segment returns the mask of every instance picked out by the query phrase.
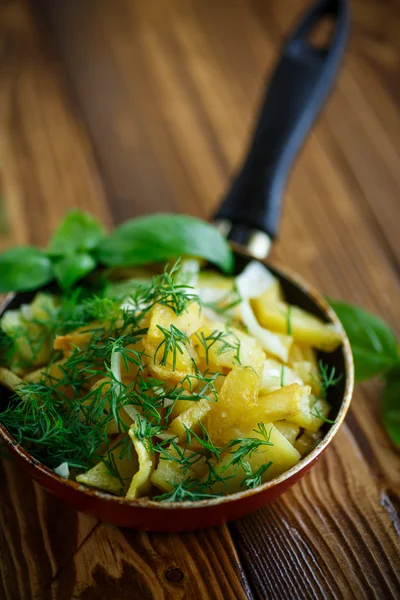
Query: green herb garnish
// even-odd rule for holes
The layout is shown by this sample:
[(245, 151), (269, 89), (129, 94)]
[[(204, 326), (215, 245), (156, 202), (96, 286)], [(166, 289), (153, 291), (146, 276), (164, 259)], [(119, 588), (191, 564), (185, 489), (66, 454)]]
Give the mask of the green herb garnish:
[(97, 220), (89, 214), (78, 210), (72, 210), (61, 223), (50, 240), (48, 251), (44, 251), (31, 246), (17, 247), (0, 254), (0, 292), (17, 291), (28, 291), (40, 288), (55, 279), (62, 289), (69, 290), (96, 268), (97, 265), (110, 267), (143, 265), (175, 258), (180, 255), (187, 255), (206, 259), (228, 273), (233, 271), (233, 254), (227, 242), (215, 227), (199, 219), (185, 215), (157, 214), (130, 220), (119, 226), (107, 238), (103, 228)]

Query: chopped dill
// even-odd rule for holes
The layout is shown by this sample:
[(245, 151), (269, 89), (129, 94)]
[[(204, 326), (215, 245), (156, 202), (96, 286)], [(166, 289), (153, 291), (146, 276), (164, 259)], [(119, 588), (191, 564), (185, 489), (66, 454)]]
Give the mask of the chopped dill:
[(341, 380), (343, 376), (342, 374), (335, 377), (336, 370), (334, 366), (330, 367), (321, 360), (319, 360), (318, 363), (319, 373), (318, 382), (321, 386), (322, 396), (326, 400), (328, 389), (331, 387), (333, 387), (338, 384)]
[(254, 488), (262, 484), (262, 477), (267, 470), (272, 466), (273, 462), (272, 460), (267, 463), (262, 465), (253, 473), (250, 463), (247, 461), (242, 461), (241, 465), (246, 475), (246, 476), (239, 485), (242, 487), (244, 486), (249, 489)]

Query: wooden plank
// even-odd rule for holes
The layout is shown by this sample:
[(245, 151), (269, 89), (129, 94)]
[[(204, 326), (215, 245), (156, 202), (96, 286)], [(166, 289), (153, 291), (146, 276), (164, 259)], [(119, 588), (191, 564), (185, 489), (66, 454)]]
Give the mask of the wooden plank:
[(227, 527), (223, 527), (192, 533), (164, 535), (141, 533), (102, 524), (82, 547), (79, 553), (75, 555), (73, 563), (63, 570), (51, 585), (52, 598), (59, 600), (74, 598), (111, 598), (115, 600), (123, 600), (133, 598), (165, 599), (186, 598), (225, 600), (253, 598), (240, 566), (236, 552), (231, 542), (231, 537)]
[[(206, 598), (209, 590), (214, 598), (247, 598), (251, 596), (227, 527), (197, 535), (177, 536), (136, 534), (100, 524), (90, 516), (78, 514), (42, 491), (10, 460), (3, 460), (0, 469), (0, 599), (17, 600), (82, 597), (119, 599), (132, 596), (132, 587), (144, 597), (173, 597), (175, 592), (193, 594)], [(0, 178), (9, 226), (1, 241), (3, 247), (13, 243), (45, 243), (49, 234), (68, 208), (77, 207), (89, 210), (107, 223), (112, 221), (94, 156), (83, 124), (72, 107), (64, 80), (46, 42), (45, 30), (39, 29), (28, 4), (23, 0), (0, 3), (0, 29), (3, 57), (0, 70)], [(171, 583), (170, 579), (182, 573), (185, 577), (181, 583)], [(154, 578), (153, 569), (158, 569), (158, 579)]]

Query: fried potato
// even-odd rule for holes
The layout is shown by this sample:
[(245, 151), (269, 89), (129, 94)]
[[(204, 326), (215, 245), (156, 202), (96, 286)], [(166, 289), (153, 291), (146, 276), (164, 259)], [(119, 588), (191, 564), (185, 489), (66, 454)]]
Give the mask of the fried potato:
[(94, 467), (83, 474), (77, 475), (76, 479), (78, 482), (104, 491), (113, 493), (121, 496), (126, 494), (133, 476), (138, 472), (139, 464), (138, 457), (135, 450), (132, 451), (131, 456), (125, 455), (121, 459), (121, 446), (110, 452), (112, 462), (115, 466), (119, 473), (120, 478), (115, 475), (111, 474), (105, 463), (100, 462)]
[(151, 488), (151, 475), (155, 466), (155, 458), (148, 447), (137, 437), (132, 426), (128, 432), (134, 446), (138, 459), (139, 467), (132, 479), (125, 497), (132, 500), (139, 498), (147, 494)]
[(318, 432), (310, 433), (312, 432), (303, 432), (294, 444), (295, 448), (299, 451), (302, 457), (310, 453), (314, 449), (321, 439), (322, 435)]
[(325, 351), (332, 351), (338, 347), (342, 341), (341, 335), (332, 324), (325, 323), (320, 319), (298, 307), (290, 305), (284, 302), (264, 302), (259, 298), (252, 301), (257, 318), (263, 327), (284, 334), (290, 333), (295, 341), (312, 346), (317, 349)]
[(302, 380), (304, 384), (310, 386), (313, 394), (317, 396), (321, 396), (321, 387), (319, 379), (319, 373), (318, 369), (312, 362), (308, 361), (301, 361), (297, 362), (294, 362), (292, 366), (295, 374)]
[(87, 348), (93, 336), (95, 329), (99, 327), (99, 324), (94, 324), (93, 324), (78, 328), (75, 330), (67, 334), (55, 337), (53, 345), (53, 350), (61, 350), (65, 356), (69, 356), (76, 348), (83, 349)]
[(179, 443), (183, 443), (186, 439), (186, 427), (197, 433), (200, 431), (199, 421), (202, 421), (206, 415), (210, 412), (214, 403), (205, 399), (198, 400), (200, 401), (191, 402), (191, 406), (172, 421), (167, 431), (168, 434), (178, 436)]
[(23, 384), (23, 380), (18, 376), (14, 373), (8, 369), (0, 366), (0, 383), (13, 392), (19, 385)]
[[(157, 467), (153, 472), (151, 478), (151, 483), (164, 492), (168, 492), (172, 490), (174, 485), (178, 484), (188, 479), (198, 479), (202, 477), (206, 469), (206, 462), (204, 457), (200, 458), (191, 464), (187, 470), (183, 469), (179, 463), (172, 460), (164, 460), (161, 456)], [(179, 455), (187, 458), (196, 457), (195, 453), (187, 449), (179, 448)], [(166, 450), (173, 457), (179, 457), (178, 452), (171, 444)]]
[(281, 420), (273, 423), (276, 428), (294, 447), (296, 447), (295, 442), (300, 432), (300, 426), (297, 425), (287, 420)]
[(169, 307), (160, 304), (156, 304), (151, 311), (150, 322), (148, 332), (148, 339), (152, 344), (157, 343), (157, 345), (165, 338), (161, 328), (169, 331), (172, 325), (178, 330), (190, 337), (194, 332), (200, 328), (203, 322), (204, 318), (201, 306), (198, 302), (193, 302), (188, 305), (186, 309), (182, 314), (178, 315)]
[(259, 422), (266, 423), (272, 422), (284, 419), (290, 420), (300, 414), (301, 410), (301, 403), (302, 395), (308, 391), (296, 383), (289, 386), (282, 387), (275, 391), (265, 395), (260, 395), (252, 406), (247, 407), (240, 421), (240, 426), (249, 429), (256, 427)]
[(223, 367), (231, 369), (239, 365), (244, 367), (247, 366), (254, 368), (255, 370), (259, 369), (266, 356), (258, 341), (245, 333), (234, 327), (227, 327), (225, 324), (217, 322), (209, 322), (200, 328), (192, 338), (193, 344), (200, 357), (205, 361), (207, 365), (211, 365), (217, 370)]
[[(280, 475), (296, 464), (300, 458), (300, 454), (278, 430), (278, 429), (271, 424), (267, 424), (266, 429), (269, 433), (269, 440), (272, 445), (263, 445), (259, 446), (258, 450), (247, 456), (246, 459), (251, 468), (253, 475), (262, 465), (266, 465), (272, 460), (271, 465), (262, 477), (262, 483)], [(214, 465), (217, 475), (231, 478), (226, 480), (227, 487), (220, 481), (215, 482), (211, 487), (212, 493), (234, 493), (246, 489), (244, 482), (247, 475), (240, 463), (239, 465), (232, 465), (232, 453), (236, 450), (233, 446), (231, 451), (225, 454), (221, 462)], [(259, 433), (250, 430), (241, 435), (242, 438), (254, 438), (263, 439)]]
[[(179, 344), (179, 348), (170, 349), (165, 356), (166, 349), (165, 345), (161, 346), (151, 343), (147, 337), (144, 341), (145, 358), (149, 372), (156, 378), (162, 380), (168, 380), (175, 383), (180, 382), (188, 375), (195, 376), (195, 371), (191, 354), (188, 348), (183, 342)], [(190, 384), (187, 382), (183, 384), (186, 388), (190, 389)]]
[(301, 412), (297, 415), (289, 419), (291, 422), (295, 423), (306, 430), (311, 432), (315, 432), (319, 430), (328, 416), (330, 411), (330, 406), (327, 401), (305, 393), (303, 393), (301, 399)]
[(219, 443), (230, 439), (232, 427), (246, 418), (248, 412), (256, 409), (257, 405), (260, 382), (257, 373), (252, 369), (248, 367), (235, 367), (226, 377), (220, 391), (218, 402), (211, 404), (211, 410), (207, 416), (205, 424), (208, 430), (210, 436), (214, 443)]

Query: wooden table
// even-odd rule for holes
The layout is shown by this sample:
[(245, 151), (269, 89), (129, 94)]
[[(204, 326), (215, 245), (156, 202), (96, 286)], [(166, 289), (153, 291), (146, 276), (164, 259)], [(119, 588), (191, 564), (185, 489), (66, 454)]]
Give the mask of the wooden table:
[[(109, 225), (144, 212), (175, 210), (208, 217), (212, 214), (242, 156), (266, 75), (272, 66), (284, 34), (306, 5), (306, 0), (31, 0), (0, 0), (0, 125), (1, 249), (15, 243), (43, 243), (70, 206), (90, 210)], [(0, 471), (0, 599), (128, 599), (333, 598), (399, 598), (399, 489), (399, 458), (379, 423), (380, 383), (372, 382), (358, 387), (350, 414), (336, 441), (311, 473), (278, 501), (250, 517), (216, 529), (178, 535), (148, 534), (115, 528), (67, 508), (37, 487), (9, 460), (3, 460)], [(280, 238), (273, 250), (273, 260), (288, 264), (330, 296), (354, 301), (380, 314), (400, 332), (398, 273), (400, 254), (400, 92), (399, 83), (400, 5), (398, 0), (354, 0), (352, 38), (336, 90), (307, 143), (290, 180)]]

